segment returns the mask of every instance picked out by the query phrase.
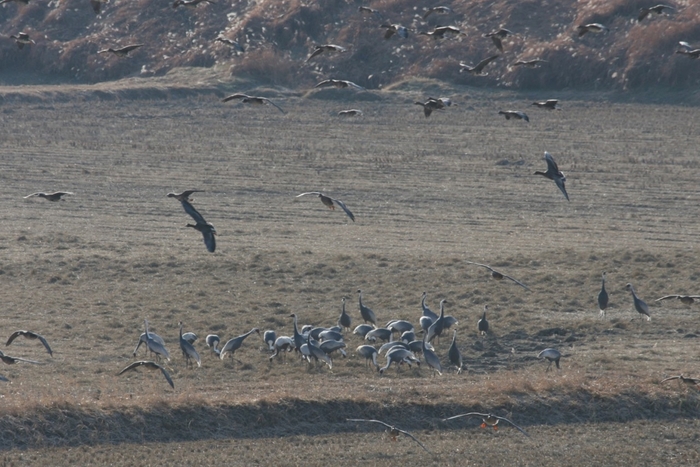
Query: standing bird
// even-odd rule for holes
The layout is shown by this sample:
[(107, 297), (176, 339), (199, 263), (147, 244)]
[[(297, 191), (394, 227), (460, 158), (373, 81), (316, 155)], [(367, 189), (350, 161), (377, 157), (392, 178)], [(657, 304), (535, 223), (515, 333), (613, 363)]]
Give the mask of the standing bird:
[(682, 303), (686, 305), (690, 305), (693, 304), (696, 299), (700, 299), (700, 295), (669, 295), (665, 296), (655, 300), (656, 302), (668, 299), (678, 299)]
[(277, 338), (276, 334), (274, 330), (266, 330), (263, 334), (263, 341), (268, 345), (268, 349), (271, 351), (275, 350), (274, 349), (274, 345)]
[(483, 313), (482, 318), (478, 320), (477, 325), (479, 333), (483, 336), (485, 336), (488, 332), (489, 328), (489, 324), (486, 318), (486, 313), (488, 309), (488, 305), (484, 305), (484, 309)]
[(242, 103), (246, 104), (257, 105), (271, 105), (278, 109), (281, 113), (285, 114), (286, 112), (279, 106), (267, 98), (264, 97), (250, 96), (240, 93), (235, 93), (237, 94), (230, 95), (221, 100), (224, 102), (228, 102), (235, 99), (240, 99)]
[(638, 21), (640, 22), (646, 18), (650, 13), (655, 13), (661, 15), (664, 10), (675, 10), (674, 7), (662, 4), (659, 4), (652, 7), (646, 8), (641, 8), (638, 17)]
[(356, 353), (366, 359), (366, 364), (369, 368), (370, 361), (376, 368), (379, 372), (379, 366), (377, 362), (377, 350), (373, 346), (369, 345), (362, 345), (356, 348)]
[(538, 358), (545, 358), (549, 363), (545, 371), (547, 372), (551, 370), (552, 361), (556, 364), (557, 369), (560, 369), (560, 365), (559, 362), (561, 357), (561, 353), (557, 350), (552, 348), (546, 348), (538, 354)]
[(212, 253), (215, 251), (216, 247), (215, 235), (216, 231), (213, 224), (207, 222), (199, 212), (185, 199), (181, 199), (180, 201), (186, 213), (187, 213), (195, 220), (196, 224), (188, 224), (185, 226), (194, 228), (202, 233), (204, 242), (208, 251)]
[(404, 348), (400, 346), (395, 346), (388, 351), (386, 355), (387, 360), (387, 364), (383, 367), (379, 369), (380, 374), (383, 375), (384, 371), (389, 368), (391, 363), (396, 363), (397, 374), (399, 371), (400, 364), (404, 363), (408, 363), (410, 367), (411, 363), (415, 363), (420, 367), (420, 362), (415, 356), (413, 352)]
[(524, 288), (529, 291), (531, 291), (526, 285), (519, 281), (509, 276), (498, 271), (487, 265), (474, 262), (468, 261), (465, 263), (475, 265), (483, 267), (491, 271), (491, 275), (493, 279), (499, 280), (506, 279), (510, 280)]
[(180, 193), (177, 193), (171, 192), (167, 194), (167, 197), (175, 198), (179, 201), (185, 201), (190, 202), (194, 201), (189, 197), (194, 193), (200, 192), (204, 192), (204, 190), (192, 189), (190, 190), (186, 190)]
[(469, 65), (463, 62), (460, 62), (460, 73), (466, 71), (473, 75), (478, 76), (486, 76), (489, 74), (482, 71), (488, 64), (497, 59), (501, 55), (494, 55), (484, 59), (474, 66)]
[(588, 23), (590, 24), (580, 25), (577, 28), (578, 32), (578, 36), (581, 37), (589, 32), (597, 33), (608, 32), (609, 28), (599, 23)]
[(507, 110), (505, 111), (499, 111), (498, 114), (500, 115), (504, 115), (506, 119), (506, 120), (510, 120), (511, 118), (515, 119), (524, 120), (528, 122), (529, 122), (529, 118), (526, 113), (525, 113), (521, 111)]
[(137, 361), (132, 363), (119, 372), (118, 375), (122, 375), (124, 373), (128, 371), (133, 370), (139, 367), (143, 367), (149, 370), (160, 370), (168, 382), (170, 386), (174, 389), (174, 384), (169, 373), (160, 365), (152, 361)]
[(212, 334), (208, 334), (205, 340), (206, 344), (209, 348), (210, 348), (212, 352), (218, 356), (220, 355), (220, 349), (217, 348), (220, 342), (220, 339), (218, 335)]
[(480, 427), (483, 428), (490, 426), (497, 430), (498, 428), (497, 426), (500, 420), (502, 420), (509, 423), (525, 435), (529, 436), (523, 429), (508, 419), (504, 417), (500, 417), (492, 414), (488, 414), (473, 412), (457, 415), (444, 419), (443, 418), (443, 422), (463, 417), (475, 417), (482, 418), (482, 423)]
[(555, 182), (557, 186), (564, 195), (569, 202), (569, 197), (566, 191), (565, 186), (566, 178), (563, 172), (559, 171), (558, 167), (552, 156), (545, 150), (544, 157), (547, 162), (548, 167), (546, 172), (536, 171), (535, 170), (534, 174), (543, 176)]
[(341, 313), (338, 320), (338, 324), (341, 328), (346, 329), (350, 329), (352, 322), (351, 316), (346, 313), (346, 299), (344, 296), (342, 299), (342, 308)]
[(598, 301), (600, 313), (600, 316), (605, 317), (606, 313), (605, 311), (608, 305), (609, 296), (605, 288), (606, 272), (602, 272), (602, 278), (601, 289), (598, 295)]
[(359, 299), (359, 309), (361, 316), (365, 323), (370, 322), (376, 327), (376, 316), (374, 312), (369, 308), (363, 305), (362, 300), (362, 292), (359, 288), (357, 291)]
[(413, 440), (419, 445), (427, 452), (433, 454), (426, 447), (411, 434), (407, 431), (401, 430), (392, 425), (391, 425), (379, 420), (369, 419), (346, 419), (347, 421), (358, 422), (365, 422), (376, 423), (381, 424), (388, 428), (387, 432), (394, 442), (396, 440), (399, 434), (403, 434), (409, 437)]
[(647, 304), (637, 296), (633, 287), (631, 283), (626, 284), (626, 289), (631, 292), (633, 298), (634, 306), (637, 312), (641, 315), (645, 315), (648, 321), (652, 320), (649, 313), (649, 308)]
[(440, 359), (431, 347), (426, 344), (426, 338), (423, 341), (423, 346), (422, 350), (425, 361), (428, 366), (433, 369), (441, 376), (443, 370), (441, 364)]
[(342, 53), (346, 52), (347, 49), (341, 46), (336, 45), (332, 44), (327, 44), (323, 45), (315, 46), (315, 48), (311, 55), (305, 60), (308, 62), (313, 58), (325, 52), (329, 52)]
[(438, 315), (434, 312), (427, 306), (425, 302), (427, 297), (427, 292), (424, 291), (422, 295), (421, 304), (423, 316), (428, 317), (433, 321), (437, 319)]
[(335, 210), (335, 204), (341, 207), (348, 217), (354, 222), (355, 218), (353, 214), (346, 206), (342, 201), (330, 197), (325, 195), (321, 192), (306, 192), (295, 196), (298, 198), (307, 195), (317, 195), (325, 206), (326, 206), (331, 210)]
[[(146, 318), (145, 323), (146, 344), (149, 350), (157, 355), (158, 357), (162, 356), (168, 361), (170, 361), (170, 356), (168, 351), (165, 347), (161, 339), (155, 339), (149, 331), (149, 324)], [(136, 352), (134, 351), (134, 357)]]
[(432, 7), (427, 10), (423, 15), (423, 19), (427, 19), (431, 14), (436, 13), (445, 14), (450, 13), (454, 13), (454, 12), (450, 7), (444, 6), (435, 6), (437, 7)]
[(47, 193), (43, 192), (39, 192), (33, 193), (24, 197), (24, 199), (30, 198), (35, 196), (43, 198), (53, 202), (62, 201), (62, 196), (67, 195), (75, 195), (71, 192), (67, 192), (57, 191), (59, 192)]
[(327, 79), (320, 82), (313, 87), (316, 88), (333, 87), (341, 89), (347, 88), (351, 88), (362, 91), (366, 91), (366, 88), (362, 87), (351, 81), (345, 80), (331, 79)]
[(145, 44), (134, 44), (130, 45), (115, 49), (111, 47), (106, 49), (99, 50), (97, 53), (99, 54), (104, 53), (111, 53), (119, 57), (127, 57), (129, 53), (143, 46)]
[(35, 44), (35, 41), (31, 39), (27, 33), (23, 32), (20, 32), (16, 34), (18, 35), (10, 35), (10, 38), (15, 40), (15, 42), (19, 49), (21, 49), (26, 45)]
[(557, 105), (559, 101), (558, 99), (548, 99), (544, 101), (537, 101), (532, 103), (531, 105), (534, 105), (538, 107), (538, 108), (542, 108), (550, 110), (561, 110), (561, 108), (557, 106)]
[(233, 338), (226, 342), (219, 355), (220, 359), (223, 360), (228, 353), (232, 357), (236, 350), (240, 348), (243, 342), (247, 337), (253, 333), (259, 333), (259, 328), (253, 328), (248, 332), (237, 337)]
[(448, 302), (445, 298), (440, 301), (440, 314), (438, 318), (432, 323), (428, 329), (426, 336), (426, 341), (431, 342), (433, 338), (438, 337), (438, 340), (445, 328), (444, 304)]
[(463, 367), (463, 360), (460, 352), (458, 347), (456, 343), (456, 338), (457, 332), (455, 329), (453, 332), (453, 339), (450, 347), (448, 351), (448, 356), (451, 363), (457, 367), (457, 374), (461, 374)]
[(491, 37), (492, 41), (496, 47), (500, 52), (504, 51), (502, 43), (502, 39), (506, 38), (509, 35), (515, 34), (509, 30), (504, 28), (500, 28), (499, 30), (488, 33), (482, 37)]
[(191, 359), (194, 359), (197, 363), (198, 367), (201, 367), (201, 359), (198, 353), (190, 342), (183, 337), (182, 328), (183, 330), (183, 324), (180, 320), (179, 325), (179, 343), (184, 357), (186, 361), (186, 366), (191, 365), (193, 366)]
[(408, 38), (408, 29), (400, 24), (394, 24), (384, 23), (379, 27), (387, 29), (384, 34), (384, 39), (390, 39), (394, 34), (404, 39)]
[(46, 339), (41, 335), (32, 331), (18, 330), (11, 334), (6, 343), (6, 346), (9, 346), (17, 337), (21, 336), (26, 338), (32, 340), (38, 339), (43, 345), (49, 354), (53, 357), (53, 353)]

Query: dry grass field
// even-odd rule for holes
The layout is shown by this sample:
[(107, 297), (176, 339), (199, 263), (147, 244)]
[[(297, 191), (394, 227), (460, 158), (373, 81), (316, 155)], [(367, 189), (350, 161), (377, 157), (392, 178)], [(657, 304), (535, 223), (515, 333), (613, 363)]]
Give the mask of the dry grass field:
[[(268, 97), (287, 111), (219, 102), (224, 93), (211, 84), (176, 93), (165, 87), (1, 88), (0, 161), (5, 219), (0, 226), (0, 328), (6, 337), (19, 328), (43, 333), (55, 351), (52, 359), (36, 341), (18, 339), (2, 352), (44, 363), (0, 366), (9, 383), (0, 383), (0, 464), (171, 465), (176, 462), (245, 465), (399, 464), (572, 466), (698, 464), (699, 391), (660, 380), (671, 375), (699, 376), (700, 305), (653, 301), (667, 293), (699, 294), (700, 205), (697, 112), (695, 107), (623, 101), (616, 95), (562, 93), (556, 96), (441, 88), (435, 81), (401, 82), (388, 90), (363, 93), (319, 92), (306, 95), (281, 89), (232, 89)], [(433, 309), (447, 297), (446, 311), (459, 319), (457, 338), (467, 369), (434, 377), (428, 369), (391, 368), (381, 377), (353, 353), (362, 340), (347, 334), (348, 358), (336, 358), (333, 368), (303, 364), (295, 355), (270, 363), (260, 336), (251, 336), (231, 361), (222, 362), (206, 350), (203, 337), (214, 332), (224, 341), (256, 327), (291, 336), (293, 312), (302, 324), (335, 325), (344, 295), (355, 326), (359, 321), (357, 288), (382, 324), (394, 317), (418, 323), (422, 291)], [(130, 361), (146, 317), (174, 356), (167, 365), (176, 386), (173, 391), (159, 374), (142, 371), (116, 376)], [(200, 187), (193, 204), (218, 230), (217, 252), (209, 254), (180, 205), (165, 193)], [(481, 430), (477, 419), (441, 422), (444, 417), (467, 411), (488, 411), (511, 418), (531, 435), (527, 438), (511, 427)], [(197, 333), (203, 368), (186, 369), (178, 347), (178, 322)], [(380, 427), (344, 422), (356, 418), (380, 418), (412, 432), (433, 452), (432, 456), (403, 436), (393, 443)], [(552, 182), (532, 173), (546, 168), (542, 152), (550, 151), (567, 177), (568, 203)], [(319, 189), (344, 201), (357, 217), (353, 224), (342, 212), (331, 212), (314, 197), (294, 198), (298, 193)], [(413, 101), (430, 95), (450, 95), (456, 105), (427, 119)], [(467, 261), (487, 263), (525, 282), (533, 292), (497, 280)], [(651, 322), (640, 320), (624, 287), (630, 281), (651, 307)], [(611, 305), (604, 320), (599, 317), (596, 301), (602, 271), (607, 271)], [(535, 356), (547, 346), (562, 351), (561, 370), (545, 373), (546, 363)], [(23, 195), (55, 189), (75, 192), (57, 204)], [(476, 321), (487, 303), (492, 332), (485, 339), (477, 336)], [(545, 111), (529, 106), (534, 99), (560, 97), (562, 111)], [(531, 123), (503, 120), (497, 110), (527, 110)], [(364, 110), (363, 117), (340, 119), (335, 112), (352, 106)], [(451, 333), (435, 345), (446, 366)]]

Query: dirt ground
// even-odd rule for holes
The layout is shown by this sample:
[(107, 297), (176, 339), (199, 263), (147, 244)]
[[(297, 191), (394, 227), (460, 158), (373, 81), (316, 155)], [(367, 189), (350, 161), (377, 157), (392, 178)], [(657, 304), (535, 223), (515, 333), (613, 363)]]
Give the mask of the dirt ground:
[[(423, 463), (465, 465), (506, 462), (517, 465), (662, 465), (671, 460), (698, 462), (698, 391), (660, 380), (676, 374), (698, 377), (698, 305), (654, 301), (665, 294), (699, 294), (700, 262), (695, 255), (700, 229), (697, 108), (624, 101), (611, 95), (537, 95), (439, 88), (431, 83), (407, 83), (390, 91), (363, 93), (322, 92), (305, 95), (273, 89), (237, 90), (267, 96), (286, 111), (221, 102), (216, 93), (129, 99), (120, 94), (73, 90), (73, 99), (30, 90), (0, 104), (0, 176), (3, 182), (5, 222), (0, 224), (1, 330), (29, 329), (43, 334), (55, 350), (52, 359), (37, 342), (20, 338), (2, 349), (6, 354), (42, 362), (0, 366), (9, 383), (0, 385), (3, 463), (163, 464), (207, 458), (245, 465), (269, 463), (320, 465), (326, 463), (390, 465), (418, 460)], [(260, 335), (249, 337), (231, 361), (221, 362), (205, 348), (204, 336), (215, 332), (224, 341), (255, 328), (291, 336), (293, 312), (302, 324), (334, 326), (345, 296), (354, 326), (360, 323), (357, 289), (382, 324), (395, 317), (418, 324), (423, 290), (433, 311), (446, 298), (445, 312), (458, 318), (457, 338), (467, 371), (433, 376), (428, 368), (389, 370), (381, 377), (353, 352), (363, 341), (347, 332), (348, 358), (336, 358), (332, 369), (308, 366), (293, 355), (270, 363)], [(141, 370), (116, 377), (129, 362), (147, 317), (174, 357), (166, 365), (176, 385), (173, 391), (159, 374)], [(193, 204), (217, 230), (217, 251), (210, 255), (179, 203), (165, 194), (196, 187)], [(465, 411), (489, 411), (511, 418), (530, 434), (529, 439), (507, 425), (497, 432), (479, 429), (479, 419), (442, 422), (442, 418)], [(186, 369), (178, 347), (178, 321), (197, 334), (203, 368)], [(394, 444), (379, 426), (344, 422), (352, 417), (381, 418), (413, 433), (432, 450), (432, 456), (403, 436)], [(567, 177), (568, 203), (552, 181), (532, 174), (546, 168), (543, 152), (550, 151)], [(433, 93), (451, 97), (456, 104), (427, 118), (415, 103)], [(344, 201), (357, 220), (329, 210), (314, 196), (294, 197), (317, 189)], [(470, 261), (488, 264), (526, 283), (531, 292), (507, 281), (496, 281)], [(640, 319), (624, 286), (629, 282), (650, 306), (651, 322)], [(535, 357), (546, 346), (562, 351), (561, 370), (545, 373), (546, 363)], [(599, 316), (596, 299), (604, 270), (611, 303), (605, 318)], [(76, 193), (55, 204), (26, 194), (55, 189)], [(480, 338), (475, 327), (485, 304), (489, 306), (490, 335)], [(560, 97), (562, 110), (546, 111), (530, 106), (533, 100)], [(504, 120), (498, 110), (526, 110), (531, 122)], [(446, 368), (451, 331), (435, 347)], [(337, 111), (353, 107), (365, 111), (362, 117), (339, 118)]]

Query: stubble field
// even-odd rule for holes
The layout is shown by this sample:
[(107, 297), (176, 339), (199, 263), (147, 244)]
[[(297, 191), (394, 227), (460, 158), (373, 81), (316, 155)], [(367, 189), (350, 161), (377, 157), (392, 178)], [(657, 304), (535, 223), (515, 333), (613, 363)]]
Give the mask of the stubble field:
[[(249, 92), (268, 96), (288, 112), (220, 103), (221, 92), (209, 88), (186, 97), (129, 99), (106, 93), (73, 91), (58, 98), (41, 90), (6, 99), (0, 108), (0, 176), (3, 180), (5, 221), (0, 225), (1, 330), (7, 335), (20, 328), (43, 333), (55, 351), (51, 359), (37, 342), (18, 339), (3, 353), (44, 362), (0, 367), (10, 382), (0, 385), (1, 460), (8, 465), (28, 463), (63, 464), (166, 465), (174, 463), (398, 465), (409, 462), (436, 465), (514, 464), (519, 465), (661, 465), (670, 462), (697, 463), (700, 407), (697, 390), (659, 381), (670, 375), (698, 376), (699, 306), (653, 300), (670, 293), (699, 294), (700, 263), (696, 254), (700, 228), (697, 110), (693, 107), (622, 102), (608, 95), (533, 95), (440, 88), (424, 81), (370, 94), (302, 94), (264, 89)], [(332, 369), (304, 364), (293, 355), (271, 363), (259, 335), (248, 338), (234, 360), (221, 362), (205, 349), (204, 336), (216, 332), (224, 342), (255, 327), (291, 336), (293, 312), (302, 324), (335, 325), (344, 295), (355, 326), (359, 322), (357, 288), (382, 324), (395, 317), (418, 323), (422, 291), (434, 310), (442, 297), (450, 300), (445, 310), (459, 319), (457, 339), (468, 370), (434, 377), (428, 369), (391, 368), (381, 377), (353, 353), (362, 340), (347, 333), (348, 359), (337, 358)], [(175, 390), (158, 374), (142, 371), (114, 376), (130, 362), (146, 317), (174, 355), (168, 364)], [(195, 195), (194, 206), (217, 228), (217, 252), (209, 254), (178, 202), (164, 195), (191, 187), (207, 191)], [(478, 429), (479, 419), (442, 422), (441, 418), (467, 411), (489, 411), (509, 417), (532, 435), (528, 438), (506, 425), (497, 432)], [(197, 333), (203, 368), (186, 369), (178, 347), (178, 320)], [(378, 426), (347, 423), (345, 418), (379, 418), (409, 430), (431, 450), (430, 455), (404, 436), (394, 443)], [(532, 173), (544, 169), (543, 151), (550, 151), (567, 176), (568, 203), (552, 182)], [(427, 119), (413, 101), (428, 97), (420, 88), (451, 97), (456, 105)], [(317, 189), (344, 201), (357, 217), (354, 224), (340, 211), (331, 213), (316, 197), (295, 198), (296, 194)], [(650, 305), (652, 322), (640, 320), (624, 287), (629, 281)], [(467, 261), (490, 264), (527, 284), (532, 292), (492, 277)], [(602, 271), (607, 271), (611, 305), (604, 320), (599, 317), (596, 301)], [(562, 370), (545, 373), (546, 363), (535, 358), (547, 346), (563, 351)], [(74, 191), (59, 203), (22, 197), (34, 191)], [(561, 97), (562, 111), (541, 111), (529, 105), (534, 99)], [(503, 120), (496, 111), (512, 108), (529, 112), (531, 123)], [(487, 303), (492, 334), (480, 339), (475, 324)], [(335, 112), (352, 107), (364, 110), (362, 118), (340, 119)], [(435, 346), (446, 367), (451, 332)]]

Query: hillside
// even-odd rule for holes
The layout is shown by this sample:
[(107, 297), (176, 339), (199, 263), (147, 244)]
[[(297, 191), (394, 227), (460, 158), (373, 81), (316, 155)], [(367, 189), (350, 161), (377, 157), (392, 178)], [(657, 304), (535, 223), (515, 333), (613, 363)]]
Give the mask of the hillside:
[[(428, 8), (439, 4), (431, 1), (388, 0), (368, 2), (333, 0), (302, 2), (298, 0), (223, 1), (175, 8), (168, 0), (110, 0), (97, 15), (86, 0), (31, 0), (26, 6), (17, 0), (1, 5), (0, 83), (7, 84), (36, 83), (91, 83), (128, 77), (161, 75), (174, 68), (184, 66), (207, 67), (219, 66), (233, 76), (294, 88), (307, 87), (322, 79), (333, 77), (351, 80), (368, 88), (384, 87), (409, 77), (437, 78), (454, 84), (521, 89), (637, 89), (657, 86), (669, 89), (685, 89), (700, 83), (700, 61), (675, 53), (679, 40), (700, 45), (700, 5), (686, 0), (670, 2), (677, 9), (636, 21), (640, 8), (655, 4), (649, 0), (549, 0), (543, 1), (497, 0), (446, 1), (454, 13), (424, 15)], [(488, 76), (473, 76), (459, 72), (459, 62), (474, 63), (498, 52), (491, 40), (482, 35), (503, 26), (516, 34), (503, 39), (504, 54), (487, 68)], [(456, 25), (464, 34), (437, 40), (417, 33), (431, 31), (436, 25)], [(349, 49), (343, 54), (323, 54), (305, 63), (315, 44), (335, 43)], [(100, 50), (132, 43), (146, 44), (126, 58), (96, 53)], [(383, 39), (383, 22), (400, 24), (409, 28), (408, 38)], [(578, 36), (577, 25), (599, 22), (610, 28), (608, 33)], [(23, 30), (37, 43), (20, 49), (9, 37)], [(536, 58), (547, 60), (540, 68), (512, 67), (515, 60)], [(213, 41), (220, 34), (237, 41), (247, 50), (242, 53), (223, 43)], [(377, 13), (361, 13), (358, 6), (372, 7)]]

